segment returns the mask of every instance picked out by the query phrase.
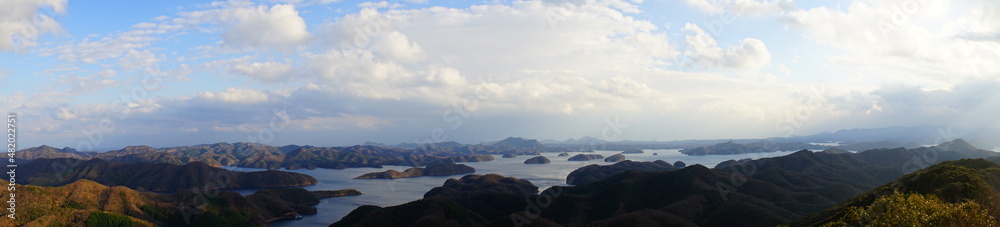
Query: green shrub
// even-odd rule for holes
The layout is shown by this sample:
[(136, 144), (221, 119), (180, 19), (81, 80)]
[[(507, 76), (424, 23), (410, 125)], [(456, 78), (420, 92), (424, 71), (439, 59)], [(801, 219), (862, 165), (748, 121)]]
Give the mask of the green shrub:
[(872, 204), (862, 207), (849, 207), (846, 211), (846, 215), (835, 221), (828, 223), (822, 226), (997, 226), (997, 222), (982, 206), (972, 201), (968, 201), (954, 204), (945, 202), (933, 195), (909, 194), (894, 194), (880, 197)]
[(125, 227), (132, 226), (133, 222), (130, 218), (122, 215), (100, 212), (91, 213), (87, 220), (86, 219), (85, 225), (89, 227)]

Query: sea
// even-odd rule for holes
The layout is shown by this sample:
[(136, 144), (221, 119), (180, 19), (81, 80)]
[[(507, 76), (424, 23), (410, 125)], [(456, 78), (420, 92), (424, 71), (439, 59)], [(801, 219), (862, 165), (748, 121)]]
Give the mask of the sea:
[[(302, 187), (308, 190), (335, 190), (351, 188), (361, 191), (363, 195), (325, 198), (316, 205), (318, 213), (314, 215), (305, 215), (300, 220), (283, 220), (270, 223), (273, 227), (300, 226), (327, 226), (339, 220), (357, 207), (364, 205), (375, 205), (383, 207), (398, 205), (423, 198), (424, 193), (435, 187), (441, 186), (448, 178), (460, 178), (465, 175), (441, 176), (427, 176), (411, 178), (385, 179), (351, 179), (366, 173), (384, 171), (391, 169), (402, 171), (411, 166), (386, 166), (382, 168), (351, 168), (339, 170), (318, 168), (311, 170), (306, 169), (284, 170), (310, 175), (318, 180), (318, 184)], [(566, 175), (579, 168), (588, 165), (611, 165), (602, 160), (580, 161), (567, 161), (568, 158), (580, 153), (591, 154), (598, 154), (608, 157), (622, 151), (596, 151), (592, 152), (573, 152), (567, 157), (557, 157), (558, 153), (541, 153), (552, 162), (548, 164), (522, 164), (525, 160), (536, 156), (524, 155), (513, 158), (502, 158), (498, 155), (494, 155), (496, 160), (484, 162), (468, 162), (460, 163), (476, 168), (476, 174), (496, 173), (505, 176), (528, 180), (542, 191), (552, 186), (566, 186)], [(794, 151), (724, 155), (689, 156), (681, 153), (676, 149), (667, 149), (663, 150), (646, 150), (641, 154), (624, 154), (627, 159), (635, 161), (649, 161), (662, 160), (672, 164), (677, 161), (681, 161), (688, 165), (700, 164), (712, 168), (719, 163), (727, 160), (756, 159), (781, 156), (793, 153)], [(236, 171), (261, 171), (265, 169), (234, 167), (223, 168)], [(231, 190), (246, 195), (254, 193), (257, 189)]]

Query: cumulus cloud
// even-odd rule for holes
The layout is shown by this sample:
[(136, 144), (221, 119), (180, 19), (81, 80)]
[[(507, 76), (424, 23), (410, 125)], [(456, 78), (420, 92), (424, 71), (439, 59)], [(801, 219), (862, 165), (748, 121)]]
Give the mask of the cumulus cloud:
[(739, 45), (728, 49), (724, 49), (718, 46), (714, 38), (708, 34), (695, 24), (687, 23), (683, 29), (691, 34), (686, 37), (686, 43), (689, 49), (684, 54), (697, 64), (703, 67), (714, 68), (744, 69), (757, 70), (769, 64), (771, 60), (771, 55), (766, 46), (762, 41), (752, 38), (746, 38), (741, 41)]
[(88, 64), (103, 63), (100, 61), (125, 57), (118, 62), (123, 67), (139, 67), (152, 65), (159, 61), (158, 56), (146, 49), (159, 40), (159, 36), (178, 30), (180, 26), (168, 24), (164, 21), (153, 26), (136, 26), (133, 30), (113, 33), (104, 37), (84, 38), (78, 41), (43, 48), (39, 51), (41, 56), (55, 56), (59, 59), (73, 63), (84, 63)]
[(686, 3), (704, 12), (711, 14), (729, 14), (737, 16), (745, 15), (750, 16), (774, 15), (797, 9), (792, 0), (767, 0), (763, 1), (749, 0), (685, 0)]
[(267, 101), (269, 96), (261, 91), (243, 88), (229, 88), (224, 91), (218, 92), (199, 92), (197, 96), (199, 98), (210, 101), (216, 101), (233, 103), (250, 104), (263, 102)]
[[(779, 21), (749, 20), (764, 25), (787, 25), (816, 43), (842, 50), (848, 54), (816, 57), (813, 61), (865, 72), (835, 76), (862, 77), (888, 71), (901, 77), (845, 84), (815, 95), (808, 89), (818, 83), (801, 75), (812, 72), (796, 62), (783, 61), (785, 52), (738, 31), (724, 37), (713, 36), (694, 24), (671, 28), (655, 24), (639, 7), (642, 1), (515, 1), (508, 3), (484, 3), (465, 7), (412, 5), (404, 6), (378, 2), (360, 5), (361, 10), (325, 20), (302, 19), (324, 9), (303, 7), (320, 1), (293, 1), (275, 5), (244, 2), (217, 2), (131, 26), (128, 30), (47, 45), (38, 52), (61, 60), (67, 70), (50, 70), (59, 85), (106, 87), (139, 83), (135, 72), (140, 68), (176, 65), (175, 73), (189, 75), (185, 81), (167, 81), (167, 93), (152, 92), (143, 100), (128, 100), (129, 117), (121, 121), (115, 138), (123, 143), (144, 143), (133, 132), (177, 133), (169, 145), (224, 141), (243, 141), (270, 127), (272, 119), (288, 119), (274, 143), (302, 143), (320, 145), (345, 145), (367, 140), (387, 142), (411, 142), (443, 128), (453, 141), (472, 142), (515, 135), (542, 138), (589, 135), (598, 137), (608, 118), (631, 125), (623, 139), (669, 139), (780, 136), (774, 123), (802, 109), (812, 111), (800, 133), (849, 127), (901, 125), (944, 119), (960, 119), (963, 113), (992, 113), (995, 94), (988, 92), (1000, 84), (984, 79), (962, 84), (971, 77), (955, 76), (953, 84), (928, 86), (906, 76), (956, 73), (944, 64), (988, 73), (998, 49), (990, 40), (990, 14), (983, 10), (961, 20), (925, 24), (938, 13), (920, 11), (888, 35), (900, 40), (881, 44), (878, 27), (854, 27), (886, 18), (880, 13), (896, 3), (860, 2), (844, 9), (819, 7), (799, 10), (789, 1), (687, 1), (710, 15), (726, 12), (741, 16), (776, 16)], [(113, 109), (112, 104), (74, 105), (71, 96), (96, 93), (87, 90), (55, 89), (51, 91), (11, 95), (0, 104), (40, 114), (32, 133), (77, 136), (64, 128), (86, 128)], [(793, 82), (747, 80), (742, 74), (767, 76), (769, 65)], [(705, 70), (677, 71), (666, 69), (682, 58)], [(165, 39), (193, 45), (173, 50), (161, 44)], [(201, 92), (187, 90), (188, 80), (209, 86)], [(822, 96), (823, 104), (807, 105), (802, 98)], [(247, 87), (239, 85), (244, 77), (262, 83)], [(674, 132), (668, 128), (693, 129)]]
[(40, 12), (43, 9), (51, 9), (58, 13), (64, 13), (66, 6), (66, 0), (15, 0), (0, 2), (0, 50), (9, 51), (27, 47), (35, 46), (36, 39), (45, 33), (58, 32), (62, 30), (61, 26), (51, 16)]
[(311, 35), (307, 30), (307, 25), (292, 4), (279, 4), (268, 7), (263, 5), (251, 6), (240, 4), (223, 4), (221, 8), (201, 11), (181, 12), (182, 18), (174, 19), (176, 23), (192, 26), (200, 26), (204, 24), (212, 24), (221, 27), (221, 36), (226, 45), (244, 48), (249, 47), (271, 47), (283, 50), (289, 50), (310, 40)]
[(285, 81), (290, 77), (293, 72), (292, 66), (286, 63), (270, 62), (253, 62), (255, 63), (243, 64), (238, 64), (233, 66), (233, 70), (237, 72), (263, 82), (270, 83)]
[[(451, 8), (435, 7), (418, 9), (377, 11), (373, 9), (365, 9), (356, 14), (348, 15), (333, 23), (324, 25), (323, 41), (332, 47), (346, 51), (368, 51), (385, 61), (402, 62), (415, 56), (435, 56), (426, 60), (448, 65), (472, 76), (514, 70), (526, 70), (547, 71), (570, 69), (582, 73), (622, 70), (622, 66), (637, 67), (650, 67), (666, 65), (674, 58), (677, 52), (664, 33), (658, 32), (653, 24), (627, 16), (604, 2), (580, 5), (547, 4), (543, 2), (512, 2), (508, 5), (483, 5), (466, 8)], [(385, 50), (400, 50), (398, 54)], [(370, 35), (368, 31), (378, 31)], [(558, 12), (573, 12), (564, 14)]]
[(781, 20), (792, 28), (803, 31), (806, 36), (820, 44), (843, 50), (842, 54), (832, 54), (827, 57), (830, 63), (855, 68), (877, 80), (908, 81), (916, 85), (943, 88), (971, 79), (975, 79), (1000, 72), (1000, 67), (983, 63), (1000, 61), (1000, 43), (990, 39), (1000, 25), (1000, 20), (989, 20), (998, 16), (998, 4), (987, 1), (968, 1), (954, 4), (944, 1), (853, 1), (842, 10), (823, 6), (791, 12)]

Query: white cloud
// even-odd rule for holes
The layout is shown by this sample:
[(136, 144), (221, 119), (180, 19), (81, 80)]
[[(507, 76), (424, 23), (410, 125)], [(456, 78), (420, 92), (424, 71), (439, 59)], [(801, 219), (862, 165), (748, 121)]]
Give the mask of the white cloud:
[(226, 45), (243, 48), (250, 47), (272, 47), (281, 50), (292, 50), (298, 45), (306, 43), (311, 39), (311, 35), (308, 31), (306, 23), (292, 4), (280, 4), (269, 7), (261, 5), (255, 7), (244, 4), (221, 4), (223, 8), (200, 11), (184, 12), (179, 14), (183, 16), (174, 20), (175, 23), (196, 27), (200, 30), (212, 32), (209, 28), (197, 27), (203, 24), (213, 24), (221, 27), (221, 35)]
[(43, 9), (51, 9), (58, 13), (64, 13), (66, 6), (66, 0), (13, 0), (0, 2), (0, 50), (7, 50), (7, 51), (34, 46), (37, 38), (45, 33), (58, 32), (62, 30), (61, 26), (49, 15), (47, 15), (39, 12)]
[(685, 3), (695, 7), (704, 12), (711, 14), (728, 14), (736, 16), (746, 15), (753, 16), (774, 15), (797, 9), (792, 0), (767, 0), (763, 1), (749, 0), (685, 0)]
[(416, 62), (423, 59), (425, 57), (424, 52), (418, 44), (409, 40), (405, 35), (397, 31), (393, 31), (377, 38), (372, 45), (373, 51), (379, 54), (382, 58), (398, 60), (398, 61), (406, 63), (411, 62)]
[(212, 126), (212, 130), (214, 131), (223, 132), (233, 132), (234, 130), (233, 128), (229, 127), (216, 126)]
[(724, 49), (718, 46), (714, 38), (704, 32), (701, 28), (694, 24), (689, 23), (684, 26), (684, 30), (693, 34), (686, 36), (686, 42), (688, 49), (684, 54), (702, 67), (717, 68), (744, 69), (755, 71), (770, 64), (771, 56), (766, 46), (762, 41), (752, 38), (746, 38), (741, 41), (740, 45), (728, 49)]
[(121, 67), (133, 67), (148, 66), (158, 61), (157, 56), (151, 52), (144, 49), (149, 47), (158, 40), (160, 36), (176, 30), (181, 27), (165, 23), (161, 23), (153, 28), (139, 28), (128, 31), (114, 33), (104, 37), (100, 37), (96, 39), (84, 38), (79, 41), (43, 48), (39, 51), (41, 56), (48, 56), (53, 55), (60, 59), (73, 63), (81, 63), (94, 64), (104, 60), (125, 57), (124, 61), (117, 63), (122, 63)]
[(291, 65), (286, 63), (270, 62), (256, 62), (248, 64), (238, 64), (233, 66), (233, 70), (237, 72), (248, 76), (252, 78), (263, 82), (270, 83), (285, 81), (287, 81), (291, 73), (294, 73)]
[(71, 113), (71, 111), (66, 108), (60, 108), (58, 114), (57, 112), (57, 117), (62, 120), (72, 120), (77, 117), (76, 116), (75, 114)]
[(804, 32), (806, 36), (820, 44), (840, 49), (842, 53), (825, 56), (831, 64), (852, 68), (865, 75), (867, 81), (858, 81), (864, 83), (878, 83), (882, 81), (906, 81), (912, 84), (937, 88), (945, 88), (963, 81), (1000, 73), (1000, 67), (985, 62), (1000, 62), (1000, 43), (990, 37), (1000, 30), (1000, 20), (991, 20), (987, 18), (1000, 17), (997, 13), (1000, 8), (996, 3), (981, 1), (970, 1), (951, 3), (944, 1), (867, 1), (859, 0), (851, 2), (845, 9), (833, 9), (821, 6), (789, 13), (782, 21), (791, 26)]
[(218, 92), (199, 92), (197, 97), (210, 101), (216, 101), (233, 103), (248, 104), (259, 103), (267, 101), (269, 99), (269, 95), (257, 90), (242, 88), (228, 88), (224, 91)]
[[(376, 138), (390, 142), (409, 141), (435, 128), (446, 128), (453, 139), (479, 140), (493, 136), (564, 136), (567, 132), (598, 136), (606, 118), (619, 118), (632, 125), (627, 138), (678, 139), (758, 136), (774, 132), (774, 123), (799, 109), (813, 82), (800, 82), (798, 77), (814, 71), (806, 66), (785, 62), (784, 39), (767, 39), (772, 49), (756, 38), (766, 34), (736, 30), (725, 37), (711, 36), (694, 24), (672, 28), (657, 27), (640, 9), (637, 1), (515, 1), (509, 4), (481, 3), (467, 7), (423, 6), (396, 7), (388, 3), (371, 3), (369, 8), (337, 18), (308, 18), (331, 8), (302, 6), (318, 2), (290, 0), (293, 5), (260, 5), (248, 2), (220, 2), (194, 7), (201, 10), (178, 13), (178, 18), (160, 17), (130, 26), (130, 30), (48, 45), (39, 52), (62, 59), (68, 64), (42, 73), (55, 76), (59, 90), (36, 93), (18, 93), (0, 101), (1, 105), (41, 114), (33, 132), (71, 134), (66, 128), (85, 128), (104, 115), (110, 105), (72, 105), (74, 95), (90, 92), (65, 87), (107, 88), (137, 81), (134, 71), (141, 68), (179, 64), (171, 73), (189, 75), (186, 81), (167, 81), (166, 97), (156, 96), (129, 104), (132, 116), (120, 123), (119, 139), (131, 136), (127, 132), (173, 132), (185, 138), (240, 140), (265, 128), (277, 109), (292, 117), (283, 138), (301, 139), (298, 144), (330, 140), (317, 135), (339, 134), (337, 143)], [(929, 23), (938, 13), (921, 11), (891, 34), (893, 42), (878, 41), (882, 35), (865, 24), (885, 18), (881, 13), (895, 3), (874, 4), (863, 2), (845, 9), (817, 8), (795, 11), (777, 21), (805, 33), (809, 40), (844, 51), (811, 60), (858, 72), (843, 77), (867, 77), (885, 72), (896, 77), (841, 84), (822, 95), (828, 103), (807, 108), (812, 111), (802, 131), (884, 124), (904, 124), (956, 118), (963, 112), (990, 113), (991, 98), (975, 99), (975, 93), (986, 93), (995, 83), (929, 86), (912, 80), (918, 73), (932, 81), (949, 79), (925, 74), (954, 75), (955, 84), (970, 79), (957, 71), (994, 73), (1000, 50), (990, 38), (994, 32), (988, 11), (974, 11), (960, 20)], [(707, 13), (728, 9), (736, 15), (768, 17), (793, 9), (789, 1), (732, 1), (688, 1), (693, 5), (703, 4)], [(687, 72), (667, 70), (680, 57), (686, 57), (706, 71)], [(263, 82), (251, 88), (234, 85), (232, 75)], [(747, 79), (753, 77), (773, 78), (769, 67), (789, 81)], [(774, 25), (774, 21), (749, 18), (748, 24)], [(188, 89), (186, 82), (217, 83)], [(175, 41), (189, 48), (175, 49), (164, 41)], [(664, 128), (693, 128), (675, 133)], [(461, 127), (455, 127), (454, 116), (461, 116)]]

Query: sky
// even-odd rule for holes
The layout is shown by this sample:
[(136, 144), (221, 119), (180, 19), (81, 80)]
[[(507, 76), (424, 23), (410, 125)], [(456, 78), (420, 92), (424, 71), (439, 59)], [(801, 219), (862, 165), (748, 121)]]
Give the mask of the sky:
[(20, 147), (46, 145), (84, 150), (111, 150), (130, 145), (173, 146), (220, 142), (255, 142), (275, 145), (298, 144), (337, 146), (376, 142), (391, 144), (454, 141), (469, 143), (500, 140), (509, 136), (560, 140), (589, 136), (606, 140), (666, 140), (781, 137), (855, 128), (932, 125), (984, 128), (1000, 127), (994, 117), (1000, 115), (1000, 3), (989, 0), (944, 1), (940, 0), (830, 1), (678, 0), (428, 1), (269, 0), (257, 1), (119, 1), (13, 0), (0, 2), (0, 107), (16, 115)]

